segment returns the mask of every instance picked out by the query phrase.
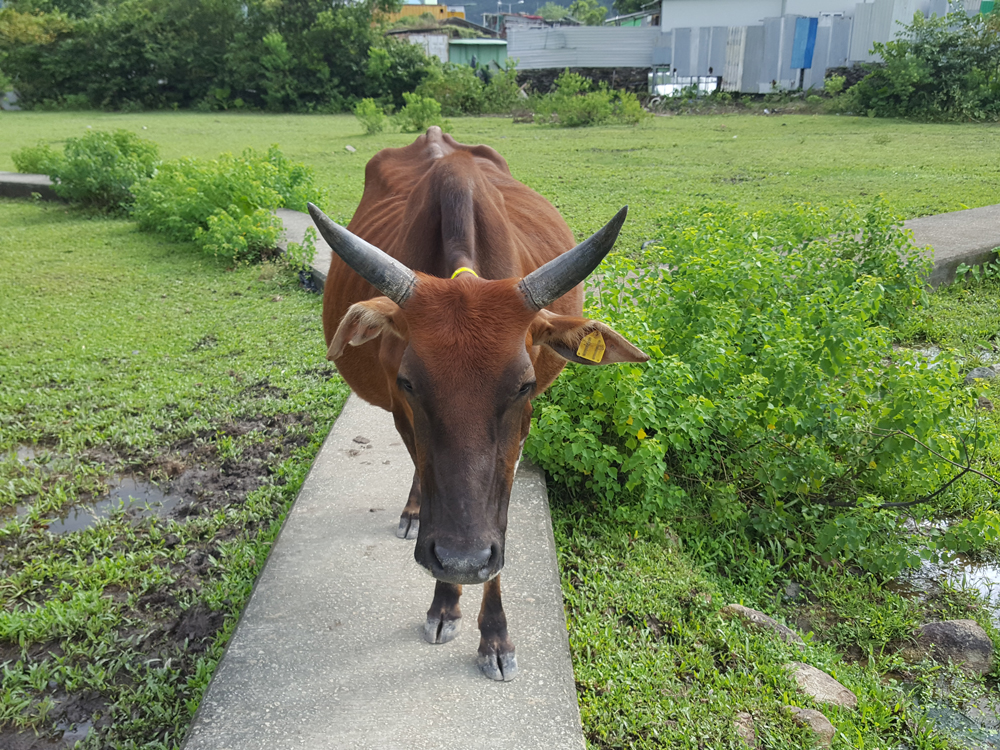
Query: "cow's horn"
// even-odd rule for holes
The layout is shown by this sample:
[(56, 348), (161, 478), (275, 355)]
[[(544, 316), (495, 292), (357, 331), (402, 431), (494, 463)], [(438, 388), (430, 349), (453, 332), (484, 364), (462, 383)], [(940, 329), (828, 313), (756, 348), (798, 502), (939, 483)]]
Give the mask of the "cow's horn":
[(627, 215), (628, 206), (624, 206), (612, 220), (586, 240), (567, 252), (550, 261), (523, 278), (519, 286), (526, 299), (529, 308), (539, 310), (561, 297), (589, 276), (613, 247)]
[(405, 266), (381, 250), (334, 222), (313, 204), (309, 202), (308, 210), (321, 235), (335, 253), (349, 266), (373, 286), (400, 306), (404, 306), (417, 282), (415, 274)]

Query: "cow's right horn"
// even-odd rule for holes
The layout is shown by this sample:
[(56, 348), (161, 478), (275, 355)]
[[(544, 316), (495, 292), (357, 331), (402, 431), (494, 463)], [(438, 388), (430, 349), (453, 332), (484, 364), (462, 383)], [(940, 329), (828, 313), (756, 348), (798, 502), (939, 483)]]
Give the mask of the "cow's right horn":
[(334, 222), (312, 203), (308, 203), (308, 210), (321, 235), (335, 253), (349, 266), (379, 291), (400, 306), (404, 306), (417, 282), (416, 275), (408, 268), (381, 250)]
[(628, 208), (626, 205), (603, 227), (586, 240), (570, 250), (555, 258), (526, 276), (518, 283), (529, 309), (540, 310), (565, 294), (585, 279), (600, 263), (613, 247), (626, 217)]

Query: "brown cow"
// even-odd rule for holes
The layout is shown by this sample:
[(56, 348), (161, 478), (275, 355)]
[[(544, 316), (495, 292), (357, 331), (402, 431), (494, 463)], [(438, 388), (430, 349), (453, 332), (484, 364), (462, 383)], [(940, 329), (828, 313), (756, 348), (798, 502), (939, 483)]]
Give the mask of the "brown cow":
[(567, 360), (585, 364), (645, 361), (649, 358), (605, 324), (582, 318), (582, 282), (611, 249), (626, 215), (624, 208), (609, 224), (575, 249), (572, 233), (551, 203), (512, 178), (505, 160), (489, 146), (463, 146), (434, 126), (407, 148), (381, 150), (367, 165), (363, 199), (346, 230), (310, 204), (310, 211), (321, 234), (335, 251), (325, 288), (323, 319), (329, 356), (353, 390), (365, 400), (390, 412), (415, 465), (414, 479), (396, 535), (416, 540), (415, 559), (438, 580), (424, 632), (431, 644), (454, 639), (460, 624), (459, 598), (464, 584), (485, 584), (480, 616), (479, 667), (494, 680), (511, 680), (518, 669), (501, 602), (500, 582), (511, 485), (532, 412), (531, 400), (553, 382)]

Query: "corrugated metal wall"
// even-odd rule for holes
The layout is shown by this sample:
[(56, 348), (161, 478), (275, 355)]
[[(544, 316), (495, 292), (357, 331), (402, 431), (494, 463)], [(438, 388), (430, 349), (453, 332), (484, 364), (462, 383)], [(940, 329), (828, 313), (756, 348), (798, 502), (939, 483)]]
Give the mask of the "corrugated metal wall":
[[(709, 26), (659, 29), (655, 27), (585, 27), (533, 30), (511, 29), (508, 34), (508, 57), (516, 58), (521, 69), (580, 67), (630, 67), (669, 66), (678, 77), (722, 76), (722, 90), (755, 93), (770, 92), (773, 84), (786, 89), (798, 88), (800, 71), (790, 67), (797, 19), (816, 16), (787, 15), (763, 19), (759, 25)], [(938, 13), (947, 6), (947, 0), (875, 0), (850, 4), (850, 10), (819, 14), (811, 66), (802, 73), (803, 88), (822, 88), (826, 69), (878, 59), (869, 53), (875, 41), (888, 41), (903, 29), (897, 22), (910, 23), (915, 12)], [(968, 13), (978, 13), (981, 0), (961, 0)], [(671, 0), (670, 6), (682, 7), (682, 0)], [(795, 7), (805, 7), (806, 0)]]
[(508, 34), (507, 57), (517, 59), (518, 69), (560, 68), (567, 67), (651, 67), (654, 46), (662, 46), (663, 36), (659, 27), (564, 27), (555, 29), (535, 30), (509, 29)]

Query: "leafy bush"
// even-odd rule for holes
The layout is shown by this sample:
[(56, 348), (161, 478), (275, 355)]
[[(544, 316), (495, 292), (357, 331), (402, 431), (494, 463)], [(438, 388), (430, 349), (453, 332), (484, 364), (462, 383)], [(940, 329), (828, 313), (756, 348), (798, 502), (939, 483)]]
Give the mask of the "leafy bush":
[(24, 147), (13, 152), (11, 157), (18, 172), (29, 174), (50, 174), (63, 157), (46, 144), (39, 144), (35, 146)]
[(95, 108), (136, 110), (174, 107), (225, 108), (242, 106), (277, 111), (346, 111), (349, 103), (368, 96), (401, 107), (403, 91), (412, 91), (423, 79), (428, 61), (420, 46), (384, 38), (379, 24), (371, 21), (395, 6), (394, 0), (359, 0), (350, 3), (308, 2), (293, 4), (263, 0), (129, 0), (91, 4), (70, 15), (55, 9), (55, 3), (23, 0), (0, 7), (0, 69), (15, 82), (23, 106), (58, 108), (82, 103)]
[(446, 116), (476, 115), (484, 112), (484, 85), (471, 66), (462, 64), (446, 63), (431, 67), (427, 77), (417, 88), (414, 93), (420, 96), (435, 99), (440, 105), (441, 113)]
[(914, 547), (879, 543), (897, 535), (897, 515), (880, 504), (921, 500), (953, 476), (954, 469), (930, 450), (957, 462), (964, 461), (963, 436), (973, 430), (962, 420), (971, 403), (954, 362), (944, 355), (932, 364), (893, 352), (890, 332), (882, 325), (921, 300), (928, 262), (908, 244), (900, 222), (881, 202), (865, 212), (849, 208), (837, 213), (802, 206), (785, 213), (745, 214), (725, 205), (701, 211), (679, 211), (665, 217), (662, 241), (646, 251), (641, 263), (621, 256), (605, 261), (602, 284), (590, 302), (590, 314), (611, 323), (653, 357), (646, 366), (572, 367), (537, 402), (526, 451), (555, 481), (602, 498), (611, 512), (627, 518), (654, 519), (678, 528), (702, 519), (714, 527), (711, 537), (733, 533), (750, 538), (781, 556), (817, 552), (850, 560), (870, 570), (889, 574), (920, 559)]
[(366, 98), (359, 101), (355, 107), (354, 114), (364, 127), (368, 135), (380, 133), (384, 130), (387, 121), (387, 117), (381, 107), (378, 106), (372, 98)]
[(153, 175), (159, 163), (158, 146), (154, 143), (140, 138), (129, 131), (119, 130), (113, 132), (93, 131), (79, 138), (67, 139), (63, 154), (59, 155), (46, 145), (24, 148), (13, 154), (14, 163), (20, 171), (36, 171), (48, 174), (53, 180), (55, 193), (66, 200), (103, 211), (120, 212), (127, 211), (134, 198), (133, 193), (136, 186)]
[(403, 96), (406, 103), (396, 117), (396, 121), (401, 129), (406, 132), (422, 132), (431, 126), (436, 125), (446, 130), (451, 126), (442, 118), (441, 109), (441, 104), (432, 98), (413, 93), (405, 92)]
[(511, 59), (505, 69), (493, 71), (483, 91), (483, 99), (482, 112), (488, 114), (510, 114), (523, 97), (517, 81), (517, 74), (515, 62)]
[(590, 80), (567, 69), (555, 80), (555, 91), (537, 101), (535, 121), (544, 124), (553, 124), (566, 127), (581, 127), (616, 122), (634, 125), (650, 116), (640, 105), (636, 96), (627, 92), (613, 92), (603, 83), (594, 91)]
[(161, 233), (180, 241), (194, 241), (204, 250), (235, 262), (260, 260), (273, 253), (281, 230), (281, 221), (271, 213), (271, 209), (283, 207), (305, 210), (307, 200), (320, 200), (310, 168), (289, 162), (275, 145), (264, 154), (248, 149), (238, 156), (223, 153), (216, 161), (185, 158), (163, 164), (155, 176), (137, 189), (134, 216), (142, 228)]
[(968, 16), (960, 9), (943, 17), (924, 18), (919, 12), (900, 38), (886, 43), (875, 43), (874, 50), (885, 61), (847, 93), (854, 103), (853, 111), (880, 117), (910, 117), (929, 120), (997, 120), (1000, 116), (1000, 46), (996, 42), (1000, 29), (1000, 14)]

